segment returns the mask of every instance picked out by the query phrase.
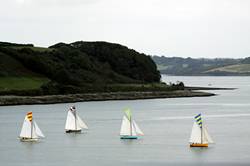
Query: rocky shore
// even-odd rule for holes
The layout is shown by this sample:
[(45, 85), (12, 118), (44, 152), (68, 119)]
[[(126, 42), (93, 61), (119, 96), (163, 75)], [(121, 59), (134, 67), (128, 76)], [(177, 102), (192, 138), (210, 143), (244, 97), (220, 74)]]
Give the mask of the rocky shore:
[(165, 98), (169, 98), (190, 97), (203, 97), (212, 96), (216, 95), (212, 93), (197, 91), (195, 91), (188, 89), (185, 90), (169, 91), (164, 91), (158, 92), (160, 91), (152, 92), (125, 92), (95, 93), (77, 94), (59, 95), (37, 96), (0, 96), (0, 105), (21, 105), (42, 104), (67, 103), (73, 102), (92, 101), (118, 100), (127, 100), (144, 99)]

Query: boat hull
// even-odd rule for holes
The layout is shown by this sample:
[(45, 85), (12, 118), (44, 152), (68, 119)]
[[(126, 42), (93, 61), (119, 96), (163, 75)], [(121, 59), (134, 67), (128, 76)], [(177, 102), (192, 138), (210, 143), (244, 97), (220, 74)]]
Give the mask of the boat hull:
[(195, 144), (190, 144), (190, 147), (208, 147), (208, 144), (204, 144), (194, 143)]
[(120, 139), (138, 139), (138, 136), (121, 136)]
[(64, 132), (69, 133), (80, 133), (82, 131), (80, 130), (67, 130)]
[(40, 139), (36, 138), (25, 138), (24, 137), (20, 138), (20, 141), (23, 142), (36, 142)]

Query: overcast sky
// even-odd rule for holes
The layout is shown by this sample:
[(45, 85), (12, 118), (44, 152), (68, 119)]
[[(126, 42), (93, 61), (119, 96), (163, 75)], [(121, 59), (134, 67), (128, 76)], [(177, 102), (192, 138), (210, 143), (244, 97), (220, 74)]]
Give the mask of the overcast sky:
[(250, 56), (250, 0), (0, 0), (0, 40), (4, 41), (20, 43), (32, 43), (38, 46), (49, 46), (58, 42), (64, 42), (68, 43), (80, 40), (87, 41), (106, 41), (123, 44), (140, 52), (152, 55), (179, 56), (184, 57), (204, 57), (208, 58), (221, 57), (226, 57), (237, 58)]

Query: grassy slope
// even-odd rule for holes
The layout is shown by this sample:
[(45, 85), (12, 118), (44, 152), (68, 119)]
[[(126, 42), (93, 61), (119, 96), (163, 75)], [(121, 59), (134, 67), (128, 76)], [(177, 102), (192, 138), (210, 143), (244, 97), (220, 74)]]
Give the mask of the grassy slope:
[(157, 69), (160, 70), (164, 70), (170, 67), (168, 66), (163, 65), (161, 64), (157, 64)]
[(17, 90), (22, 90), (39, 89), (43, 84), (48, 82), (50, 80), (49, 79), (39, 74), (33, 72), (23, 66), (20, 62), (8, 55), (4, 54), (0, 52), (0, 91)]
[(0, 91), (18, 90), (24, 90), (39, 89), (43, 84), (48, 82), (50, 80), (44, 77), (14, 77), (8, 76), (10, 77), (0, 77)]
[(228, 58), (222, 59), (217, 58), (215, 59), (203, 59), (205, 58), (198, 59), (188, 58), (170, 57), (166, 57), (152, 56), (153, 60), (156, 62), (158, 70), (165, 74), (178, 75), (249, 75), (249, 66), (247, 65), (237, 65), (240, 64), (245, 64), (250, 63), (247, 59), (243, 61), (242, 59), (226, 59)]
[(206, 71), (205, 73), (213, 72), (218, 71), (226, 72), (237, 73), (245, 73), (250, 72), (250, 64), (239, 64), (235, 65), (232, 65), (221, 67)]

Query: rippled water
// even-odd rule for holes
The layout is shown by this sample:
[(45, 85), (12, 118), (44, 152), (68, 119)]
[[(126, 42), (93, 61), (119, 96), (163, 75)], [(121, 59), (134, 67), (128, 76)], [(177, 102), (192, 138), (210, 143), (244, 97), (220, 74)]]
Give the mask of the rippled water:
[[(210, 84), (215, 87), (228, 87), (239, 88), (235, 90), (217, 91), (211, 91), (219, 95), (212, 97), (188, 98), (154, 99), (146, 100), (120, 101), (88, 102), (75, 103), (79, 113), (89, 126), (89, 130), (81, 134), (64, 134), (64, 127), (67, 109), (71, 104), (34, 105), (14, 106), (0, 106), (0, 166), (25, 166), (29, 165), (36, 166), (58, 166), (67, 165), (71, 166), (96, 165), (105, 165), (110, 166), (117, 165), (121, 166), (126, 165), (219, 165), (233, 165), (237, 164), (248, 165), (250, 164), (250, 85), (250, 77), (183, 77), (163, 76), (163, 80), (167, 82), (184, 81), (186, 85), (193, 86), (207, 86)], [(195, 148), (189, 148), (188, 143), (193, 121), (193, 116), (198, 113), (202, 113), (203, 117), (207, 124), (210, 134), (216, 143), (205, 149)], [(47, 138), (38, 143), (24, 143), (19, 141), (18, 137), (24, 117), (27, 111), (33, 111), (34, 117)], [(119, 140), (119, 133), (123, 113), (122, 110), (127, 107), (131, 108), (135, 119), (145, 134), (144, 138), (137, 140)]]

